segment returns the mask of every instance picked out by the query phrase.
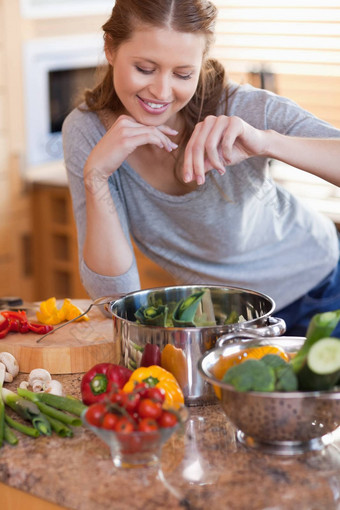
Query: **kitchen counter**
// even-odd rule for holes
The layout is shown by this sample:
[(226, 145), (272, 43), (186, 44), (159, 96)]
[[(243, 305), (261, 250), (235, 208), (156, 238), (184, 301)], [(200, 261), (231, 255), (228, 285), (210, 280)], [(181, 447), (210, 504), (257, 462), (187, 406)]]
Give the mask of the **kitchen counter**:
[[(282, 510), (334, 510), (340, 508), (340, 438), (322, 451), (288, 457), (265, 454), (258, 451), (248, 450), (237, 442), (234, 429), (217, 404), (203, 407), (190, 407), (190, 416), (184, 432), (173, 435), (163, 449), (159, 472), (154, 468), (140, 468), (120, 470), (114, 467), (107, 446), (91, 432), (82, 427), (76, 428), (74, 438), (62, 439), (56, 436), (33, 439), (20, 435), (19, 445), (12, 447), (6, 444), (0, 451), (0, 501), (3, 501), (2, 491), (7, 488), (15, 488), (64, 508), (76, 510), (126, 510), (134, 509), (157, 510), (161, 508), (179, 509)], [(81, 374), (57, 376), (63, 384), (66, 393), (79, 397)], [(26, 376), (20, 373), (13, 383), (5, 386), (15, 389)], [(25, 510), (38, 508), (26, 505)]]

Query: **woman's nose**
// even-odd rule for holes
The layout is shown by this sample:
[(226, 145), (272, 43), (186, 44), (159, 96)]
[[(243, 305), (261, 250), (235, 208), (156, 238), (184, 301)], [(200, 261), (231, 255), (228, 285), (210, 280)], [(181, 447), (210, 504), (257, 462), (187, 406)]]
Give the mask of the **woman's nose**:
[(171, 99), (171, 78), (167, 75), (160, 74), (155, 77), (155, 78), (150, 89), (153, 94), (157, 100), (163, 101), (167, 101)]

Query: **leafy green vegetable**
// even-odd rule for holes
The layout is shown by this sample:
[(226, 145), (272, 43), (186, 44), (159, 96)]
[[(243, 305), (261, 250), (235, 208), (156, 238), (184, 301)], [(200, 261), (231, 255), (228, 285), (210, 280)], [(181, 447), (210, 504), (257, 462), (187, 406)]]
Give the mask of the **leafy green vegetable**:
[(194, 319), (198, 306), (205, 292), (204, 290), (192, 294), (192, 295), (179, 301), (173, 313), (173, 320), (174, 326), (184, 327), (189, 326), (195, 326)]
[(234, 309), (227, 317), (224, 322), (225, 325), (230, 324), (238, 323), (239, 321), (239, 316), (238, 314)]
[(142, 306), (134, 314), (137, 321), (142, 324), (151, 326), (152, 325), (165, 327), (167, 320), (168, 311), (168, 307), (164, 305), (160, 305), (156, 307), (152, 305), (146, 307)]

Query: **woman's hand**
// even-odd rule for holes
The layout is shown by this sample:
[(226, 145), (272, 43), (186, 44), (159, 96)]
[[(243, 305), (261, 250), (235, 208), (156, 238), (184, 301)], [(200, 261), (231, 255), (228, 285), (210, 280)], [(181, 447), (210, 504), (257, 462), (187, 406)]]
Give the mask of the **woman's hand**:
[[(95, 168), (96, 174), (100, 173), (101, 179), (106, 180), (137, 147), (147, 144), (153, 144), (169, 152), (178, 147), (170, 139), (167, 135), (174, 135), (178, 132), (165, 125), (157, 126), (157, 127), (140, 124), (131, 117), (126, 115), (121, 115), (97, 144), (90, 154), (84, 172), (84, 178), (91, 175)], [(97, 180), (99, 175), (96, 175)]]
[(201, 122), (197, 124), (185, 150), (183, 169), (183, 178), (184, 182), (189, 182), (196, 179), (197, 184), (203, 184), (205, 180), (205, 173), (215, 168), (222, 175), (225, 171), (225, 166), (236, 164), (252, 156), (259, 155), (265, 155), (265, 131), (261, 131), (251, 126), (238, 117), (230, 117), (222, 115), (217, 117), (213, 116), (208, 116)]

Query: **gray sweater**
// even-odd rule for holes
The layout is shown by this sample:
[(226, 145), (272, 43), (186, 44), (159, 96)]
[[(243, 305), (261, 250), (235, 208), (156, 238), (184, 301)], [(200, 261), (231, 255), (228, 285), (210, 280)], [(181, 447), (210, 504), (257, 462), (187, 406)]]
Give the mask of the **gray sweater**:
[[(270, 179), (268, 171), (268, 159), (255, 156), (237, 165), (228, 167), (223, 177), (213, 170), (207, 174), (205, 184), (194, 191), (181, 196), (172, 196), (155, 189), (141, 178), (126, 162), (109, 177), (110, 192), (126, 235), (130, 234), (141, 251), (173, 275), (179, 284), (213, 284), (230, 285), (253, 290), (269, 295), (280, 309), (303, 295), (323, 279), (335, 266), (339, 258), (339, 247), (335, 226), (329, 219), (308, 208)], [(140, 288), (139, 277), (135, 261), (126, 273), (116, 277), (96, 274), (86, 265), (82, 255), (86, 226), (85, 195), (83, 177), (83, 167), (90, 152), (104, 134), (105, 129), (96, 114), (75, 109), (66, 119), (63, 126), (64, 153), (78, 234), (80, 274), (85, 287), (92, 298), (130, 292)], [(318, 137), (340, 137), (340, 131), (302, 109), (291, 101), (266, 91), (245, 85), (237, 88), (229, 99), (228, 114), (238, 116), (258, 129), (272, 129), (287, 135)], [(97, 249), (105, 251), (105, 238)]]

